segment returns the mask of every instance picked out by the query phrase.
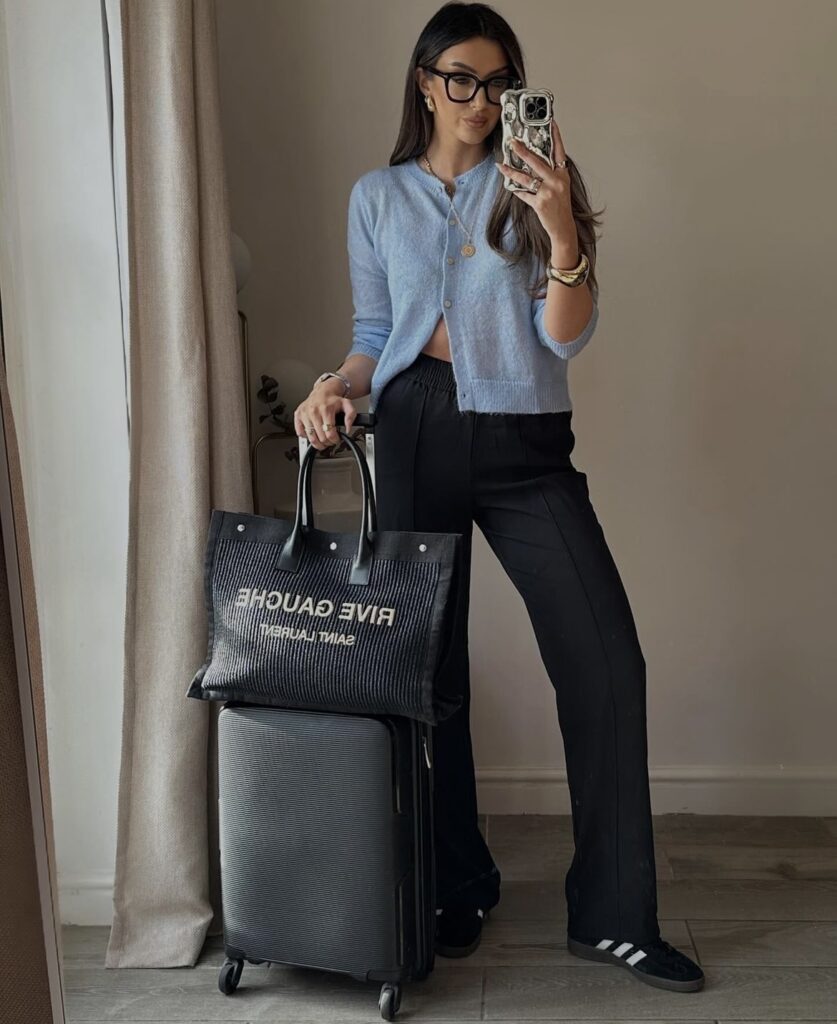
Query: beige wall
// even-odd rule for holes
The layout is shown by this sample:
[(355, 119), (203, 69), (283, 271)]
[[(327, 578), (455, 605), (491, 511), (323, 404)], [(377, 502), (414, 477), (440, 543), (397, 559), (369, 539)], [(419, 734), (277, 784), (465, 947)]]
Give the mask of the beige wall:
[[(655, 811), (833, 813), (837, 805), (835, 559), (835, 259), (837, 243), (837, 76), (833, 55), (837, 8), (833, 2), (601, 2), (589, 5), (529, 1), (497, 4), (523, 42), (530, 84), (552, 88), (564, 143), (583, 171), (595, 205), (608, 205), (599, 250), (601, 318), (594, 342), (570, 365), (577, 465), (588, 473), (591, 496), (628, 591), (648, 666), (649, 760)], [(254, 377), (278, 355), (305, 358), (317, 370), (335, 366), (349, 346), (352, 310), (345, 247), (346, 204), (351, 185), (364, 170), (387, 163), (397, 130), (407, 61), (420, 29), (437, 3), (308, 1), (304, 4), (219, 0), (222, 88), (234, 227), (252, 249), (253, 272), (240, 300), (251, 321)], [(472, 583), (472, 720), (482, 811), (567, 811), (563, 754), (553, 696), (523, 604), (477, 530)], [(276, 457), (286, 476), (294, 468)]]

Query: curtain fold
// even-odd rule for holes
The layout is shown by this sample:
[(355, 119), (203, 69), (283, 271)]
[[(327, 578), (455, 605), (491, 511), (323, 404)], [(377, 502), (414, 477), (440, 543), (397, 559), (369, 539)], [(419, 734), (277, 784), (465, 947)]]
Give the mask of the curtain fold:
[(105, 963), (107, 967), (193, 966), (208, 934), (221, 931), (217, 820), (216, 706), (184, 697), (189, 681), (206, 656), (206, 613), (203, 591), (203, 558), (211, 508), (252, 511), (243, 375), (220, 120), (214, 0), (123, 0), (104, 9), (110, 38), (121, 41), (121, 62), (112, 62), (124, 131), (113, 134), (125, 180), (115, 184), (116, 203), (124, 195), (123, 287), (128, 290), (126, 352), (130, 438), (129, 532), (126, 578), (124, 699), (113, 922)]

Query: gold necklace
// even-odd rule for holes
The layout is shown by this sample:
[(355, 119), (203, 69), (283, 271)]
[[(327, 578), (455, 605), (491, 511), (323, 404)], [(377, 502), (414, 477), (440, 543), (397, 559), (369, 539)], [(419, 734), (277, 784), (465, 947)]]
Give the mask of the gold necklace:
[(433, 170), (426, 152), (423, 157), (429, 171), (437, 180), (441, 181), (448, 196), (450, 204), (450, 209), (466, 236), (468, 240), (466, 244), (462, 245), (460, 250), (463, 255), (467, 257), (475, 255), (476, 249), (472, 242), (472, 234), (465, 226), (458, 214), (453, 201), (453, 195), (455, 190), (454, 186), (443, 181)]

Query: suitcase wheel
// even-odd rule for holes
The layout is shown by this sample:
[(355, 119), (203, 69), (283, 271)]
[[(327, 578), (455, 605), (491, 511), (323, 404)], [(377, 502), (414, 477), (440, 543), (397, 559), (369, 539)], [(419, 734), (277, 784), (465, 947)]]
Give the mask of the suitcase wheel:
[(381, 1015), (384, 1020), (393, 1020), (400, 1007), (401, 997), (401, 985), (385, 982), (381, 988), (378, 1004)]
[(226, 958), (220, 970), (218, 982), (219, 989), (223, 994), (227, 995), (231, 994), (237, 989), (244, 965), (244, 960), (232, 960)]

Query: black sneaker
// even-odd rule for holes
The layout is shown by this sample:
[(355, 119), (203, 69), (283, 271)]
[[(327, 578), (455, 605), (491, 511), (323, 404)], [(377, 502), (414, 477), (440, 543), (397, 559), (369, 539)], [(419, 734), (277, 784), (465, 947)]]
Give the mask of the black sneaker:
[(633, 975), (649, 985), (673, 991), (696, 991), (703, 988), (705, 979), (703, 971), (695, 962), (662, 939), (636, 944), (604, 938), (600, 940), (567, 936), (567, 947), (570, 952), (583, 958), (615, 964), (629, 970)]
[(483, 921), (489, 917), (491, 911), (453, 904), (436, 910), (435, 952), (447, 957), (464, 957), (475, 951), (481, 940)]

